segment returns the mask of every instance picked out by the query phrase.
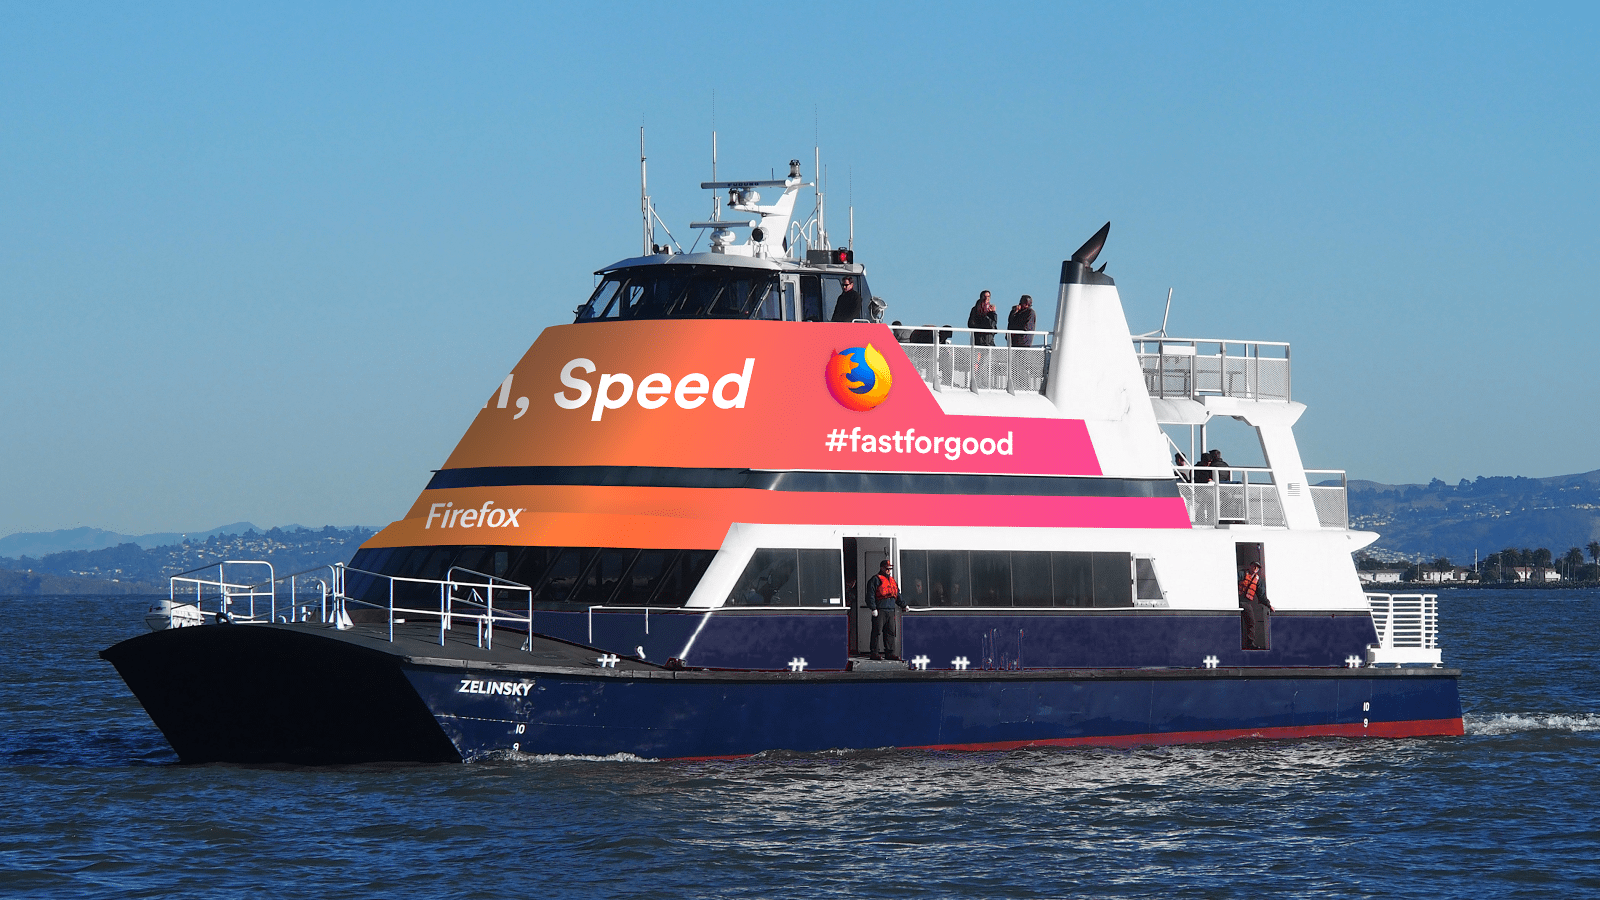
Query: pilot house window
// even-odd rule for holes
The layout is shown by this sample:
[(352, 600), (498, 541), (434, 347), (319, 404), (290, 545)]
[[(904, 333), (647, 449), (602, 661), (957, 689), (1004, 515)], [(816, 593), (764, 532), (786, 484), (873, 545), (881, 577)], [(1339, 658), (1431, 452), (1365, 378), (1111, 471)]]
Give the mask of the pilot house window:
[[(843, 272), (799, 275), (798, 306), (793, 291), (793, 278), (783, 287), (776, 270), (737, 266), (653, 264), (607, 272), (590, 297), (577, 311), (576, 321), (687, 319), (737, 319), (829, 321), (842, 289)], [(864, 300), (871, 296), (863, 275), (854, 275), (856, 289)]]
[(727, 319), (778, 318), (783, 314), (776, 272), (757, 268), (656, 264), (608, 273), (586, 303), (578, 309), (577, 322), (613, 319), (682, 319), (705, 318)]

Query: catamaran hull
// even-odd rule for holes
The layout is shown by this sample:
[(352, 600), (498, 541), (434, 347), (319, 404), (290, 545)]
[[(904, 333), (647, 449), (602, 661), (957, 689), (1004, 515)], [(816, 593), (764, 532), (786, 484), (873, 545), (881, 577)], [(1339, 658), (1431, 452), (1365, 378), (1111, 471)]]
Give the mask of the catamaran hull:
[[(437, 762), (467, 760), (495, 753), (602, 755), (624, 753), (652, 759), (738, 757), (769, 751), (809, 752), (864, 748), (987, 749), (1089, 745), (1119, 746), (1209, 742), (1240, 738), (1401, 737), (1462, 734), (1456, 671), (1441, 669), (1253, 669), (1131, 670), (1099, 669), (962, 672), (749, 673), (528, 665), (524, 662), (411, 655), (333, 632), (270, 626), (205, 626), (142, 635), (105, 651), (184, 762), (335, 764), (384, 761)], [(551, 641), (555, 656), (593, 659), (592, 652)]]

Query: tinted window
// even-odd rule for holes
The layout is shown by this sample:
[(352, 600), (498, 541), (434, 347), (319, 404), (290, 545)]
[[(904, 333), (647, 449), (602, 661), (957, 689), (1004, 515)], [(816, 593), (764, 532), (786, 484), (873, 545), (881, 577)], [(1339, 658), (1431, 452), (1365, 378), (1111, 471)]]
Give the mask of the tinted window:
[[(357, 552), (351, 566), (386, 574), (442, 579), (452, 566), (459, 567), (454, 576), (463, 583), (479, 580), (458, 569), (470, 569), (534, 588), (535, 601), (542, 605), (683, 605), (708, 566), (715, 551), (650, 550), (541, 547), (443, 546)], [(390, 580), (353, 571), (346, 576), (346, 594), (365, 602), (386, 607), (389, 600)], [(439, 605), (439, 585), (396, 581), (393, 586), (396, 606), (422, 610), (436, 610)], [(505, 587), (495, 589), (497, 607), (504, 598), (515, 598), (514, 603), (526, 603), (525, 593)], [(456, 589), (457, 601), (469, 599), (474, 588), (469, 584)], [(420, 574), (435, 569), (436, 575)]]
[[(903, 596), (911, 606), (1007, 606), (1130, 607), (1133, 593), (1129, 576), (1130, 554), (1114, 553), (1019, 551), (941, 551), (901, 550), (900, 581)], [(1152, 564), (1140, 559), (1141, 598), (1161, 599)]]
[(740, 267), (689, 265), (652, 265), (618, 271), (606, 275), (589, 300), (579, 308), (576, 320), (580, 322), (608, 319), (727, 318), (778, 318), (776, 273)]
[(1069, 552), (1051, 552), (1054, 606), (1063, 607), (1092, 607), (1094, 603), (1094, 575), (1091, 555), (1085, 553)]
[(801, 291), (801, 321), (827, 321), (827, 316), (824, 311), (821, 283), (820, 277), (813, 275), (804, 275), (800, 277)]
[[(621, 279), (606, 278), (602, 281), (582, 310), (590, 310), (588, 318), (615, 318), (619, 316), (617, 307), (620, 290), (626, 282)], [(580, 321), (585, 315), (580, 311)]]
[(587, 606), (605, 604), (611, 600), (622, 580), (624, 574), (638, 550), (607, 548), (596, 551), (594, 558), (581, 577), (579, 587), (571, 600)]
[(1154, 568), (1152, 560), (1147, 558), (1136, 558), (1135, 563), (1136, 598), (1140, 600), (1159, 600), (1164, 599)]
[(1007, 551), (971, 551), (969, 561), (972, 589), (972, 605), (983, 607), (1010, 606), (1012, 602), (1010, 556)]
[(1050, 552), (1027, 552), (1017, 551), (1011, 553), (1013, 602), (1017, 606), (1045, 607), (1053, 605), (1053, 600)]
[(931, 550), (927, 552), (930, 601), (931, 606), (970, 606), (969, 585), (966, 551)]
[(800, 605), (805, 606), (841, 605), (843, 593), (841, 559), (840, 550), (801, 549), (797, 551), (800, 582)]
[(1126, 553), (1093, 553), (1095, 607), (1132, 607), (1132, 582), (1131, 555)]
[[(494, 574), (488, 570), (492, 565), (489, 547), (463, 547), (456, 555), (452, 564), (452, 568), (464, 569), (473, 572), (487, 574)], [(458, 571), (457, 577), (466, 574)]]
[(592, 548), (565, 548), (550, 567), (543, 585), (539, 586), (536, 601), (543, 603), (559, 603), (571, 600), (577, 588), (580, 578), (592, 560), (595, 552)]
[(680, 607), (686, 605), (696, 587), (717, 552), (710, 550), (686, 550), (681, 552), (676, 560), (669, 568), (651, 602), (652, 606)]
[(799, 606), (797, 550), (793, 549), (764, 549), (755, 551), (726, 601), (729, 606)]
[(542, 582), (551, 564), (562, 548), (538, 547), (522, 548), (513, 562), (506, 577), (515, 582), (537, 588)]
[(671, 550), (648, 549), (640, 551), (633, 565), (624, 578), (620, 589), (612, 599), (613, 604), (623, 606), (644, 606), (659, 586), (663, 577), (679, 551)]
[(902, 598), (910, 607), (925, 607), (931, 605), (928, 577), (928, 552), (920, 550), (901, 550), (900, 555), (900, 569), (898, 576)]

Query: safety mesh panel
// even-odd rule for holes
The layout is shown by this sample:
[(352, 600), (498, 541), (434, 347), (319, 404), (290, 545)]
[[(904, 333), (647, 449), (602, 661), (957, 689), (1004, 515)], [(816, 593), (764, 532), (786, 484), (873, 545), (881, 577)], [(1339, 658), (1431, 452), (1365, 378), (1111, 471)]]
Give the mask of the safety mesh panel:
[(1043, 386), (1048, 349), (1040, 347), (978, 347), (948, 344), (901, 344), (903, 350), (923, 380), (936, 389), (1032, 391), (1039, 392)]
[(1347, 492), (1343, 487), (1311, 487), (1310, 491), (1320, 525), (1326, 527), (1348, 528)]

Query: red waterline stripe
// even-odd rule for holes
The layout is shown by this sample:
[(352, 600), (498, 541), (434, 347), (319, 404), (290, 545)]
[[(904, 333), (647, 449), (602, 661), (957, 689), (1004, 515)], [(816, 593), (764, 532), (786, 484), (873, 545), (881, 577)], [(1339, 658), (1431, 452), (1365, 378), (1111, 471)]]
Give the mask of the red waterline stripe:
[[(1459, 718), (1392, 722), (1354, 723), (1322, 725), (1120, 735), (975, 743), (920, 745), (898, 748), (912, 750), (1000, 751), (1043, 747), (1095, 746), (1100, 747), (1131, 747), (1210, 743), (1242, 739), (1299, 739), (1319, 737), (1358, 737), (1397, 738), (1435, 736), (1460, 736), (1464, 734), (1463, 720)], [(752, 754), (673, 758), (682, 761), (728, 760), (749, 758)]]

